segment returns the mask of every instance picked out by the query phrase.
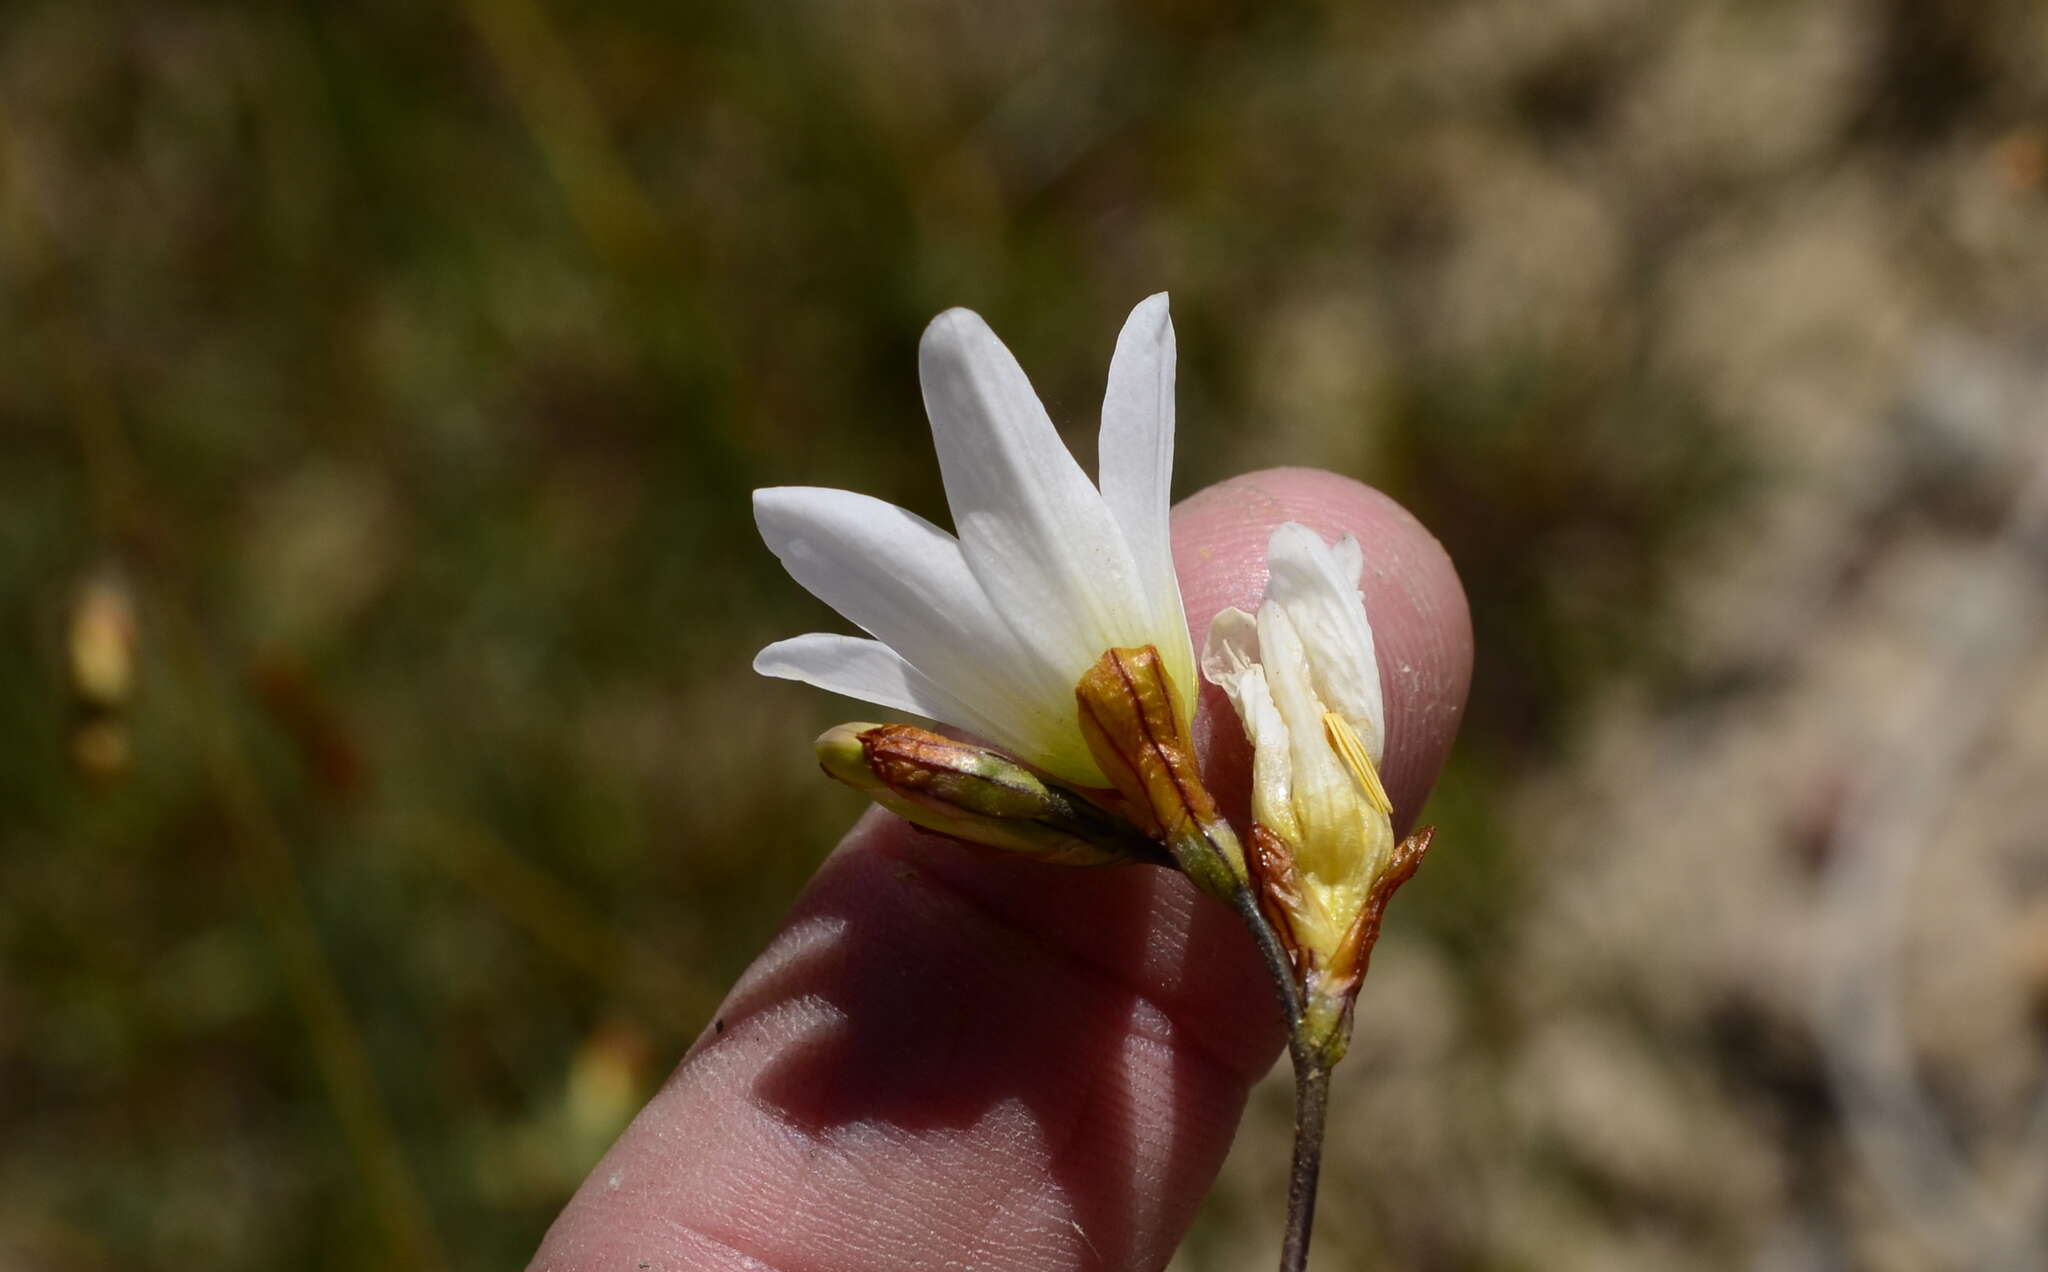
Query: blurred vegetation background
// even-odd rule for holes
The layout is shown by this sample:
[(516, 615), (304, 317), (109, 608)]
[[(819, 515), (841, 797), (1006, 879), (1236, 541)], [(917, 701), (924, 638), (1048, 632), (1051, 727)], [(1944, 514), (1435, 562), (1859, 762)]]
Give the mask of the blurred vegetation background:
[[(1467, 727), (1432, 809), (1443, 845), (1396, 909), (1344, 1081), (1318, 1248), (1329, 1265), (1418, 1269), (2038, 1267), (2029, 1198), (2048, 1162), (2021, 1134), (2041, 1080), (2048, 981), (2039, 485), (2048, 326), (2048, 8), (2021, 0), (1456, 0), (1452, 3), (428, 2), (176, 3), (16, 0), (0, 5), (0, 582), (15, 633), (0, 692), (0, 1268), (515, 1266), (771, 929), (859, 801), (817, 779), (804, 742), (846, 705), (747, 673), (756, 647), (837, 622), (783, 578), (750, 529), (747, 491), (775, 482), (848, 486), (944, 517), (915, 379), (915, 339), (940, 308), (974, 306), (1007, 338), (1085, 457), (1115, 327), (1138, 297), (1170, 288), (1180, 341), (1181, 493), (1252, 466), (1321, 464), (1386, 487), (1444, 538), (1473, 598), (1480, 659)], [(1279, 1218), (1286, 1094), (1267, 1090), (1180, 1263), (1190, 1270), (1265, 1266)], [(1888, 906), (1858, 907), (1858, 861), (1895, 861)], [(1853, 975), (1902, 949), (1878, 1012)]]

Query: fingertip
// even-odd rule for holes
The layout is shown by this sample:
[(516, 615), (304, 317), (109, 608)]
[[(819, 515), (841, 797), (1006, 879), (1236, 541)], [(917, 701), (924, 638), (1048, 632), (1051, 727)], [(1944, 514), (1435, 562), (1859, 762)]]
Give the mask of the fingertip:
[[(1347, 533), (1357, 536), (1365, 554), (1361, 588), (1375, 635), (1388, 711), (1389, 743), (1384, 781), (1403, 819), (1412, 818), (1434, 783), (1462, 717), (1470, 680), (1473, 643), (1468, 605), (1455, 568), (1438, 539), (1398, 502), (1368, 485), (1321, 469), (1279, 468), (1246, 474), (1211, 486), (1182, 502), (1174, 512), (1174, 549), (1187, 616), (1198, 651), (1216, 614), (1227, 607), (1255, 609), (1265, 587), (1267, 542), (1274, 525), (1298, 521), (1333, 541)], [(1204, 686), (1197, 735), (1207, 741), (1211, 777), (1227, 807), (1241, 798), (1250, 755), (1225, 698), (1212, 686)]]

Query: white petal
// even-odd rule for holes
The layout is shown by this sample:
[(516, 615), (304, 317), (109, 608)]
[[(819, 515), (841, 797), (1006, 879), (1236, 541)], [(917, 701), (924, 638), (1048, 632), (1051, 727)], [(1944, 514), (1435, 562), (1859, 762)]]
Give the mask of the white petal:
[(1331, 550), (1339, 576), (1351, 582), (1354, 587), (1361, 585), (1364, 563), (1363, 550), (1355, 535), (1345, 534)]
[(1303, 837), (1303, 828), (1296, 813), (1293, 796), (1293, 760), (1288, 728), (1275, 702), (1262, 668), (1253, 664), (1224, 686), (1237, 710), (1253, 750), (1252, 808), (1255, 818), (1289, 844), (1298, 843)]
[(763, 540), (800, 584), (883, 643), (970, 714), (938, 717), (1015, 746), (1025, 741), (1042, 750), (1046, 739), (1074, 734), (1072, 684), (1020, 644), (1009, 625), (997, 615), (951, 535), (914, 514), (872, 497), (831, 489), (780, 486), (754, 492), (755, 515)]
[(968, 718), (972, 712), (878, 641), (833, 634), (812, 633), (772, 643), (757, 654), (752, 667), (759, 674), (801, 682), (842, 695), (965, 728), (975, 728)]
[(1243, 726), (1253, 752), (1252, 807), (1254, 818), (1291, 844), (1301, 839), (1301, 828), (1292, 803), (1292, 762), (1288, 728), (1273, 698), (1259, 658), (1258, 620), (1241, 609), (1229, 608), (1218, 613), (1212, 621), (1205, 642), (1201, 665), (1206, 678), (1226, 692)]
[(1233, 607), (1222, 610), (1213, 618), (1207, 633), (1202, 660), (1203, 674), (1210, 682), (1229, 689), (1230, 681), (1259, 660), (1257, 620), (1246, 611)]
[(1322, 721), (1326, 706), (1316, 693), (1309, 653), (1288, 609), (1268, 596), (1257, 616), (1261, 653), (1260, 663), (1293, 743), (1297, 771), (1305, 779), (1325, 756), (1332, 772), (1344, 772), (1327, 742)]
[(1045, 739), (1019, 734), (1008, 720), (988, 717), (932, 681), (882, 642), (837, 634), (811, 633), (773, 643), (756, 654), (752, 668), (759, 674), (802, 682), (818, 688), (962, 728), (1037, 765), (1056, 776), (1081, 785), (1104, 786), (1108, 783), (1088, 754), (1076, 728), (1070, 726), (1049, 745)]
[(1147, 298), (1133, 310), (1120, 333), (1110, 366), (1102, 413), (1098, 460), (1100, 492), (1128, 544), (1151, 614), (1151, 629), (1170, 638), (1160, 650), (1183, 693), (1193, 694), (1193, 660), (1170, 546), (1171, 477), (1175, 435), (1174, 390), (1177, 351), (1165, 292)]
[(942, 314), (927, 328), (920, 349), (920, 377), (948, 498), (968, 567), (1019, 639), (1063, 675), (1069, 689), (1107, 648), (1155, 642), (1137, 587), (1137, 573), (1128, 546), (1099, 493), (1071, 457), (1015, 359), (977, 315), (959, 308)]
[(1310, 528), (1287, 522), (1274, 530), (1269, 541), (1267, 603), (1283, 606), (1306, 651), (1316, 696), (1353, 726), (1377, 765), (1384, 759), (1386, 733), (1383, 698), (1373, 636), (1354, 573), (1347, 573), (1347, 563)]

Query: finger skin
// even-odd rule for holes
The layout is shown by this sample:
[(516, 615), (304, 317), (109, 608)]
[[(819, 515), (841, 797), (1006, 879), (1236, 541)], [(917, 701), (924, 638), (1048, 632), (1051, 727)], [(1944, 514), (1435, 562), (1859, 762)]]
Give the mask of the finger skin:
[[(1283, 1040), (1273, 993), (1237, 918), (1169, 872), (1146, 867), (1093, 870), (1047, 866), (939, 840), (875, 811), (857, 824), (799, 899), (784, 928), (734, 989), (710, 1029), (601, 1162), (548, 1233), (534, 1269), (999, 1269), (1158, 1268), (1166, 1262), (1223, 1159), (1250, 1085), (1276, 1058)], [(1281, 520), (1299, 520), (1330, 537), (1357, 532), (1368, 553), (1363, 589), (1379, 646), (1390, 728), (1386, 785), (1403, 814), (1413, 815), (1444, 757), (1462, 709), (1470, 664), (1470, 624), (1455, 573), (1433, 537), (1389, 499), (1346, 479), (1311, 470), (1274, 470), (1227, 481), (1188, 500), (1175, 513), (1175, 555), (1197, 644), (1222, 606), (1254, 607), (1263, 588), (1266, 532)], [(1209, 775), (1225, 799), (1243, 800), (1246, 750), (1226, 702), (1203, 694), (1197, 734), (1213, 741)]]

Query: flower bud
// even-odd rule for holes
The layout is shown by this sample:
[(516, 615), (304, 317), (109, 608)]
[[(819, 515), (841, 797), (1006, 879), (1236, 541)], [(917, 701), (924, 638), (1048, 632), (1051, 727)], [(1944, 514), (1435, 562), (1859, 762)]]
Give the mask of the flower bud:
[(824, 772), (863, 793), (888, 810), (928, 831), (1058, 864), (1099, 865), (1141, 862), (1172, 865), (1163, 851), (1136, 828), (1079, 795), (1045, 779), (999, 751), (908, 726), (853, 723), (830, 729), (815, 744)]

